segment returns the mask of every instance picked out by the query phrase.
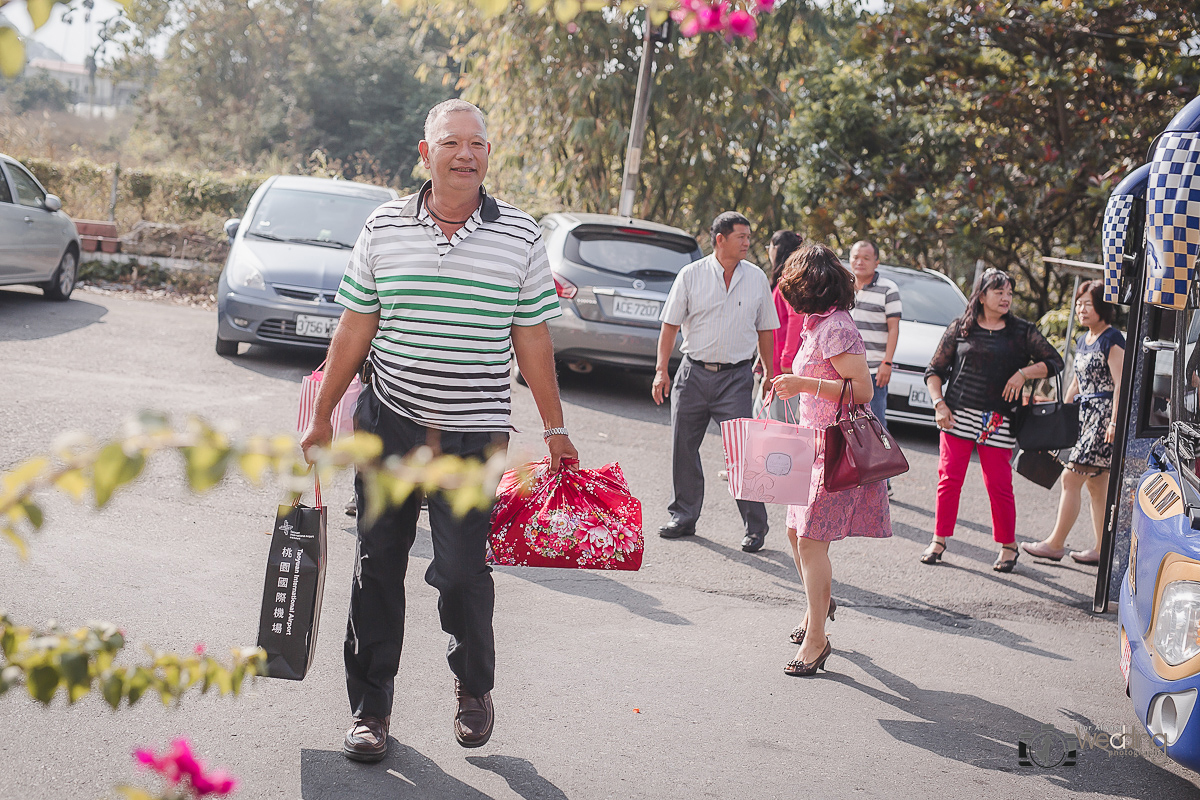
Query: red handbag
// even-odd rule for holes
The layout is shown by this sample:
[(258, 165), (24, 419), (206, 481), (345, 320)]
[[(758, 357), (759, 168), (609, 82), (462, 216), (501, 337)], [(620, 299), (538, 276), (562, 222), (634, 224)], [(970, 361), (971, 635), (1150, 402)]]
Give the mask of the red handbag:
[(619, 465), (615, 463), (593, 470), (564, 468), (551, 473), (548, 458), (505, 473), (497, 489), (497, 501), (492, 512), (492, 528), (489, 541), (492, 563), (500, 565), (594, 569), (635, 570), (640, 568), (644, 549), (640, 501), (630, 494)]
[(826, 490), (831, 493), (850, 489), (891, 478), (908, 471), (909, 465), (898, 444), (865, 404), (845, 404), (845, 398), (851, 382), (844, 379), (835, 423), (826, 428), (824, 434), (824, 481)]

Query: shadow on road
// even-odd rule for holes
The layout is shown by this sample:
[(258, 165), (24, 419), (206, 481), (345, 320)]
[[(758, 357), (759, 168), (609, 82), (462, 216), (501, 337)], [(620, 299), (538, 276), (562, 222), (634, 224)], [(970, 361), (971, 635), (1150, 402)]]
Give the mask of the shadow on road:
[(505, 779), (512, 790), (526, 800), (567, 800), (565, 793), (556, 786), (540, 775), (534, 765), (526, 759), (500, 755), (491, 755), (484, 757), (467, 757), (467, 761), (475, 766), (495, 773)]
[[(851, 650), (833, 652), (864, 670), (872, 678), (883, 684), (883, 689), (861, 683), (846, 675), (828, 675), (828, 679), (852, 688), (918, 719), (878, 719), (881, 728), (895, 739), (945, 758), (977, 767), (1043, 778), (1057, 788), (1139, 800), (1194, 796), (1196, 786), (1145, 758), (1129, 756), (1119, 758), (1093, 752), (1081, 752), (1077, 766), (1046, 769), (1037, 766), (1023, 767), (1018, 764), (1017, 740), (1025, 734), (1038, 732), (1046, 724), (1007, 707), (964, 693), (923, 688), (877, 665), (869, 656)], [(937, 668), (926, 674), (931, 681), (936, 680)], [(1029, 797), (1039, 793), (1031, 786)]]
[(325, 351), (252, 345), (239, 355), (221, 357), (230, 364), (267, 377), (298, 383), (321, 364), (325, 358)]
[[(890, 499), (890, 504), (906, 510), (915, 512), (932, 520), (935, 518), (935, 512), (924, 507), (894, 499)], [(986, 525), (960, 519), (956, 521), (956, 527), (961, 527), (992, 536), (992, 528)], [(932, 538), (932, 525), (929, 531), (923, 532), (923, 541), (926, 545)]]
[[(944, 560), (935, 566), (920, 565), (917, 559), (913, 558), (913, 564), (924, 570), (951, 569), (967, 569), (954, 561), (961, 559), (973, 560), (984, 567), (980, 570), (972, 570), (982, 579), (1005, 585), (1049, 603), (1065, 604), (1089, 611), (1092, 606), (1092, 597), (1059, 584), (1039, 568), (1045, 566), (1023, 554), (1012, 576), (995, 573), (991, 568), (999, 548), (991, 549), (967, 542), (963, 536), (957, 536), (950, 539)], [(928, 532), (903, 523), (892, 521), (892, 528), (894, 536), (918, 543), (924, 547), (931, 538)], [(1030, 581), (1041, 585), (1045, 590), (1027, 584), (1023, 581)]]
[(349, 761), (338, 751), (301, 749), (301, 800), (341, 800), (351, 797), (361, 800), (393, 800), (398, 797), (437, 800), (492, 800), (490, 796), (447, 774), (431, 760), (414, 749), (391, 738), (388, 754), (383, 761), (375, 764), (362, 764)]
[(63, 303), (45, 300), (39, 293), (10, 289), (0, 290), (0, 341), (28, 341), (49, 338), (74, 331), (99, 322), (109, 311), (105, 307), (79, 299), (73, 299)]
[(671, 625), (693, 625), (691, 621), (664, 608), (658, 598), (593, 571), (566, 569), (522, 567), (495, 567), (497, 571), (557, 592), (618, 605), (632, 613), (650, 621)]
[[(671, 625), (693, 625), (691, 621), (664, 608), (661, 601), (657, 598), (606, 576), (601, 571), (548, 568), (497, 566), (495, 572), (513, 577), (561, 593), (619, 605), (632, 613), (651, 621)], [(433, 556), (431, 534), (426, 524), (418, 525), (418, 534), (410, 553), (412, 557), (430, 560)]]

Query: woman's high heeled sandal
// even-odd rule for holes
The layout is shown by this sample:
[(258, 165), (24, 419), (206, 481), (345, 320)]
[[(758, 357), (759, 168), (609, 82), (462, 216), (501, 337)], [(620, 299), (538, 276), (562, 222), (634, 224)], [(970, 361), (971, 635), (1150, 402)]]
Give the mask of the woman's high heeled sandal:
[[(798, 646), (802, 644), (807, 630), (802, 626), (798, 626), (791, 632), (790, 641)], [(833, 622), (835, 618), (835, 612), (837, 608), (836, 600), (831, 595), (829, 604), (828, 619)]]
[[(993, 570), (1002, 573), (1012, 573), (1017, 562), (1020, 552), (1015, 543), (1011, 545), (1003, 545), (1001, 549), (1002, 551), (993, 565)], [(1004, 551), (1008, 551), (1012, 553), (1012, 559), (1004, 559)]]
[(933, 541), (926, 549), (919, 560), (924, 564), (935, 565), (941, 561), (946, 551), (948, 543)]
[(815, 675), (820, 669), (825, 668), (825, 664), (832, 652), (831, 645), (831, 641), (827, 638), (826, 646), (814, 661), (806, 663), (798, 660), (794, 660), (788, 663), (784, 668), (785, 674), (796, 677), (806, 677)]

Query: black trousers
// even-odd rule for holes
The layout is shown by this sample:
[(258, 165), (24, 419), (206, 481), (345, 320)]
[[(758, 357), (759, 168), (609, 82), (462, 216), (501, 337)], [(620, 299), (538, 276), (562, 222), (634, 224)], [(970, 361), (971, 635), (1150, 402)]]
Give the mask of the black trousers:
[[(353, 716), (390, 716), (402, 647), (406, 604), (404, 582), (421, 506), (421, 495), (413, 494), (402, 506), (390, 508), (369, 527), (364, 521), (365, 498), (362, 477), (355, 476), (358, 529), (356, 559), (344, 652), (348, 695)], [(443, 630), (450, 635), (447, 657), (451, 670), (467, 692), (480, 697), (494, 687), (495, 651), (492, 621), (495, 597), (491, 569), (486, 562), (486, 544), (490, 527), (490, 511), (473, 510), (464, 517), (455, 516), (443, 495), (434, 494), (427, 498), (434, 556), (424, 579), (440, 591), (438, 607)], [(405, 454), (421, 444), (435, 444), (442, 453), (483, 459), (507, 443), (507, 432), (462, 432), (430, 430), (389, 410), (367, 386), (360, 396), (355, 415), (356, 428), (381, 436), (385, 455)]]

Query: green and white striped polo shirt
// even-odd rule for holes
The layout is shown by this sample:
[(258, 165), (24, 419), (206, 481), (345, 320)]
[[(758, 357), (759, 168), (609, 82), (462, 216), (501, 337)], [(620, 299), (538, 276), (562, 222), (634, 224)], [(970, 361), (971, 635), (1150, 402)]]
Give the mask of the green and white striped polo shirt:
[(561, 314), (539, 226), (529, 215), (481, 191), (482, 203), (464, 226), (448, 241), (425, 208), (424, 198), (431, 185), (427, 182), (417, 194), (383, 204), (369, 217), (356, 244), (338, 293), (338, 302), (349, 310), (362, 313), (380, 312), (379, 328), (369, 356), (374, 367), (373, 387), (382, 402), (397, 413), (428, 427), (456, 431), (509, 431), (511, 325), (534, 326)]

